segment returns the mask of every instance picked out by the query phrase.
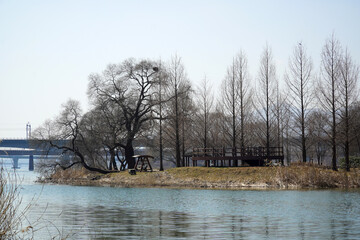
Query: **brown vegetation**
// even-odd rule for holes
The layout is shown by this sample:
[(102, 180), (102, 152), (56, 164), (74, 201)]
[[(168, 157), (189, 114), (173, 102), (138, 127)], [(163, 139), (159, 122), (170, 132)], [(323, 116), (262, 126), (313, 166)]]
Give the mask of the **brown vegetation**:
[(278, 182), (279, 186), (286, 188), (289, 186), (296, 186), (302, 188), (356, 188), (360, 187), (360, 169), (351, 169), (350, 173), (344, 170), (338, 171), (334, 171), (328, 168), (313, 164), (308, 163), (306, 164), (296, 163), (291, 165), (291, 167), (284, 167), (278, 168), (277, 175)]
[(31, 237), (33, 233), (33, 228), (31, 225), (25, 226), (23, 225), (26, 218), (26, 213), (30, 206), (29, 204), (20, 209), (21, 199), (19, 195), (19, 186), (16, 174), (9, 175), (0, 165), (0, 240), (5, 239), (25, 239), (25, 237)]
[(316, 165), (296, 163), (288, 167), (255, 167), (221, 168), (189, 167), (169, 169), (163, 172), (139, 172), (135, 175), (131, 175), (126, 172), (116, 172), (106, 175), (90, 172), (84, 169), (75, 169), (59, 170), (49, 178), (44, 180), (45, 182), (61, 184), (88, 185), (126, 187), (160, 187), (183, 188), (200, 188), (223, 189), (264, 188), (277, 189), (296, 189), (329, 188), (356, 188), (360, 187), (360, 170), (352, 168), (350, 172), (342, 171), (334, 171), (330, 169)]

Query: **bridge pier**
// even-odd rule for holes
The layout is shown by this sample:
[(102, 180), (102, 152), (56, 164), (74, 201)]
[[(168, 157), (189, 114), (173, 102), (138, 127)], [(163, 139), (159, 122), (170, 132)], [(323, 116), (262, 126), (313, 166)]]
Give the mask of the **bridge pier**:
[(13, 168), (15, 169), (19, 168), (18, 163), (19, 158), (18, 157), (14, 157), (12, 158), (13, 162)]
[(34, 160), (33, 155), (29, 155), (29, 171), (33, 171), (34, 169)]

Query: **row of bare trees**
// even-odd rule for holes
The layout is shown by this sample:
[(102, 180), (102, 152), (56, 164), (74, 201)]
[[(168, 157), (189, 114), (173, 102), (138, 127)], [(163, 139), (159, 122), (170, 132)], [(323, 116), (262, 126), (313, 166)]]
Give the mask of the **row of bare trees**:
[[(233, 59), (232, 63), (228, 68), (219, 91), (214, 92), (208, 78), (204, 76), (200, 85), (195, 88), (188, 79), (181, 57), (175, 56), (168, 62), (130, 59), (118, 64), (110, 64), (102, 73), (90, 74), (88, 93), (92, 108), (83, 115), (78, 102), (70, 100), (63, 106), (63, 110), (57, 118), (48, 122), (36, 130), (36, 137), (51, 143), (51, 146), (63, 150), (64, 156), (68, 156), (61, 164), (55, 163), (65, 168), (79, 164), (90, 170), (106, 173), (112, 171), (135, 167), (134, 156), (137, 147), (148, 147), (159, 160), (160, 170), (164, 170), (164, 163), (172, 162), (176, 167), (185, 166), (185, 157), (190, 154), (193, 147), (222, 147), (243, 148), (253, 146), (261, 146), (269, 148), (273, 146), (284, 146), (287, 161), (308, 161), (315, 158), (319, 164), (324, 163), (326, 155), (331, 152), (332, 169), (337, 169), (337, 156), (345, 156), (348, 171), (350, 154), (360, 154), (360, 131), (359, 114), (360, 104), (357, 98), (359, 68), (353, 61), (348, 50), (344, 50), (333, 34), (325, 43), (321, 55), (321, 67), (318, 74), (314, 73), (312, 60), (302, 42), (296, 45), (289, 59), (288, 67), (284, 75), (285, 84), (280, 85), (271, 48), (266, 44), (260, 59), (259, 71), (255, 78), (251, 78), (248, 68), (248, 60), (244, 51), (240, 51)], [(66, 144), (59, 144), (58, 139), (65, 140)]]

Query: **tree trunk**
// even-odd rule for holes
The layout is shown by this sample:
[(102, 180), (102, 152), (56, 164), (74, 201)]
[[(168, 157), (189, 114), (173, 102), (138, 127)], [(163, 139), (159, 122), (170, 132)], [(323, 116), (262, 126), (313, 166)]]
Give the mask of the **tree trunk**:
[(158, 170), (163, 171), (164, 171), (163, 164), (163, 150), (162, 133), (162, 121), (161, 110), (161, 106), (160, 109), (160, 121), (159, 138), (159, 149), (160, 147), (159, 151), (160, 165), (160, 169)]
[(128, 164), (128, 169), (133, 169), (135, 166), (135, 159), (133, 158), (134, 154), (134, 149), (132, 145), (132, 142), (128, 142), (125, 148), (125, 158)]
[(270, 131), (269, 114), (269, 81), (267, 76), (266, 85), (266, 154), (267, 160), (269, 159), (270, 151)]
[[(302, 147), (302, 155), (303, 161), (305, 164), (307, 156), (306, 149), (306, 145), (305, 128), (305, 115), (304, 98), (303, 87), (301, 87), (301, 129)], [(303, 85), (303, 80), (301, 80), (301, 84)], [(301, 75), (302, 77), (302, 72)]]
[(345, 115), (345, 155), (346, 171), (350, 171), (350, 159), (349, 154), (350, 156), (349, 149), (350, 142), (349, 139), (349, 128), (350, 130), (348, 107), (348, 92), (346, 88), (346, 92)]
[(116, 162), (115, 157), (116, 156), (115, 151), (114, 149), (110, 149), (109, 151), (110, 153), (110, 159), (109, 166), (109, 170), (118, 170)]
[[(232, 71), (233, 69), (232, 76), (233, 77), (232, 84), (232, 140), (233, 156), (236, 156), (236, 113), (236, 109), (235, 97), (237, 93), (236, 92), (235, 87), (236, 89), (235, 82), (235, 78), (234, 63), (233, 61)], [(236, 160), (233, 161), (233, 166), (236, 167), (238, 166), (238, 161)]]
[(176, 144), (176, 167), (181, 167), (181, 163), (180, 148), (180, 141), (179, 130), (180, 132), (179, 125), (179, 118), (178, 103), (178, 99), (177, 86), (175, 89), (175, 126)]
[(302, 132), (301, 136), (302, 140), (302, 159), (305, 164), (307, 156), (306, 150), (306, 146), (305, 129), (304, 112), (304, 110), (302, 110), (302, 120), (301, 124)]
[(335, 98), (335, 80), (333, 80), (332, 83), (332, 134), (331, 138), (332, 148), (332, 170), (337, 171), (337, 167), (336, 158), (337, 155), (336, 150), (336, 117)]
[(182, 165), (184, 168), (185, 164), (185, 124), (183, 121), (182, 125), (183, 123), (182, 130)]

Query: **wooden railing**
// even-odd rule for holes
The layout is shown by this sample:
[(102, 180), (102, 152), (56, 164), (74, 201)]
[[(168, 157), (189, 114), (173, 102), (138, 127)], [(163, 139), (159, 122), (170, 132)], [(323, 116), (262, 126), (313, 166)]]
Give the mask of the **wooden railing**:
[(267, 153), (267, 148), (265, 147), (247, 147), (245, 148), (193, 148), (193, 157), (241, 157), (252, 156), (257, 157), (255, 156), (264, 157), (283, 157), (283, 148), (281, 147), (270, 147), (269, 149), (269, 153)]
[(205, 166), (237, 166), (241, 165), (262, 166), (274, 160), (279, 161), (283, 164), (284, 155), (282, 147), (271, 147), (267, 149), (266, 147), (248, 147), (244, 148), (193, 148), (193, 152), (192, 156), (193, 166), (197, 166), (197, 161), (205, 161)]

